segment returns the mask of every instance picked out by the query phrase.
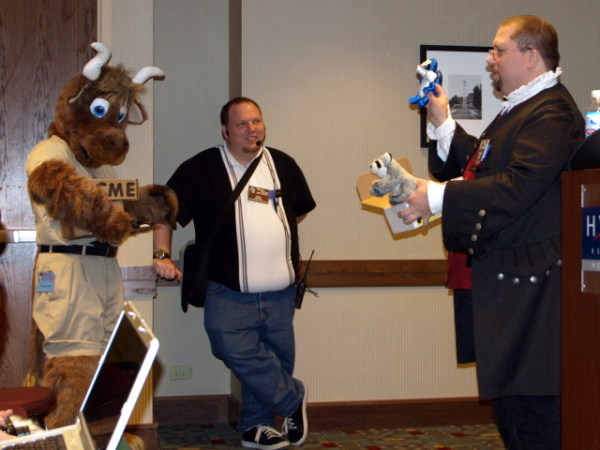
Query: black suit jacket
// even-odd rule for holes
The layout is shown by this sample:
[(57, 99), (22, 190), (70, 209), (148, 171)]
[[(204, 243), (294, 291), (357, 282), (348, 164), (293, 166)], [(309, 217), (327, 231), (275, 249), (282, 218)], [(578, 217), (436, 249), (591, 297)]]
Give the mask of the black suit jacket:
[[(561, 83), (537, 94), (496, 119), (484, 133), (490, 141), (490, 150), (476, 173), (476, 179), (468, 181), (450, 181), (445, 188), (442, 216), (442, 229), (445, 246), (451, 251), (466, 253), (472, 256), (473, 280), (473, 310), (476, 354), (480, 391), (483, 398), (493, 398), (511, 395), (558, 395), (560, 387), (560, 297), (561, 173), (566, 169), (573, 150), (583, 138), (584, 122), (582, 116), (568, 91)], [(460, 175), (469, 156), (477, 146), (477, 140), (457, 125), (448, 159), (444, 162), (437, 155), (435, 141), (430, 146), (429, 162), (432, 175), (441, 180), (449, 180)]]

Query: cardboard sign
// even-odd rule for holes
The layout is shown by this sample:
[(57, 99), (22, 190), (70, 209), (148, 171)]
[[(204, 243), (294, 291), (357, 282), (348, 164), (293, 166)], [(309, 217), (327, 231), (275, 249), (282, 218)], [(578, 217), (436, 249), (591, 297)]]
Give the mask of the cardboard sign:
[(87, 181), (103, 189), (110, 200), (138, 200), (138, 179), (88, 179)]

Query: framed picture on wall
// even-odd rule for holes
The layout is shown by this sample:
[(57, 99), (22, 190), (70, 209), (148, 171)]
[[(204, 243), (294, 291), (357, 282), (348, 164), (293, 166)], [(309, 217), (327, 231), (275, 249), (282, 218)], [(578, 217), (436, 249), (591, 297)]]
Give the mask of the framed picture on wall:
[[(489, 47), (470, 46), (420, 45), (420, 63), (435, 57), (438, 64), (437, 68), (442, 74), (442, 84), (448, 96), (452, 116), (470, 135), (479, 136), (500, 110), (502, 101), (500, 95), (494, 91), (486, 61), (489, 51)], [(421, 139), (421, 147), (428, 147), (428, 138), (426, 132), (426, 111), (421, 111), (420, 123)]]

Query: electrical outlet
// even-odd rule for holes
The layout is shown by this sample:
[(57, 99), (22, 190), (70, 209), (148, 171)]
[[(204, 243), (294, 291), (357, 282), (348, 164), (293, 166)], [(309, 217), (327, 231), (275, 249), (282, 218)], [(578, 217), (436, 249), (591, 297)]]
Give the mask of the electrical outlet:
[(189, 365), (182, 365), (180, 366), (174, 366), (170, 367), (169, 371), (169, 375), (171, 380), (175, 380), (192, 379), (192, 367)]

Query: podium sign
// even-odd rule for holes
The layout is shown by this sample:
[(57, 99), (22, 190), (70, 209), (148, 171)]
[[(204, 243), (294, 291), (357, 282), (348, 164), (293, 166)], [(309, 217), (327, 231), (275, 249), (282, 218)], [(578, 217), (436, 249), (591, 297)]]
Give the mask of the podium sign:
[(562, 450), (595, 449), (600, 447), (600, 380), (599, 376), (600, 358), (600, 169), (586, 169), (563, 174), (562, 185), (562, 354), (561, 406), (562, 410)]
[(581, 281), (581, 292), (600, 294), (600, 184), (596, 183), (586, 183), (581, 185), (581, 202), (582, 228), (581, 232), (582, 240)]

